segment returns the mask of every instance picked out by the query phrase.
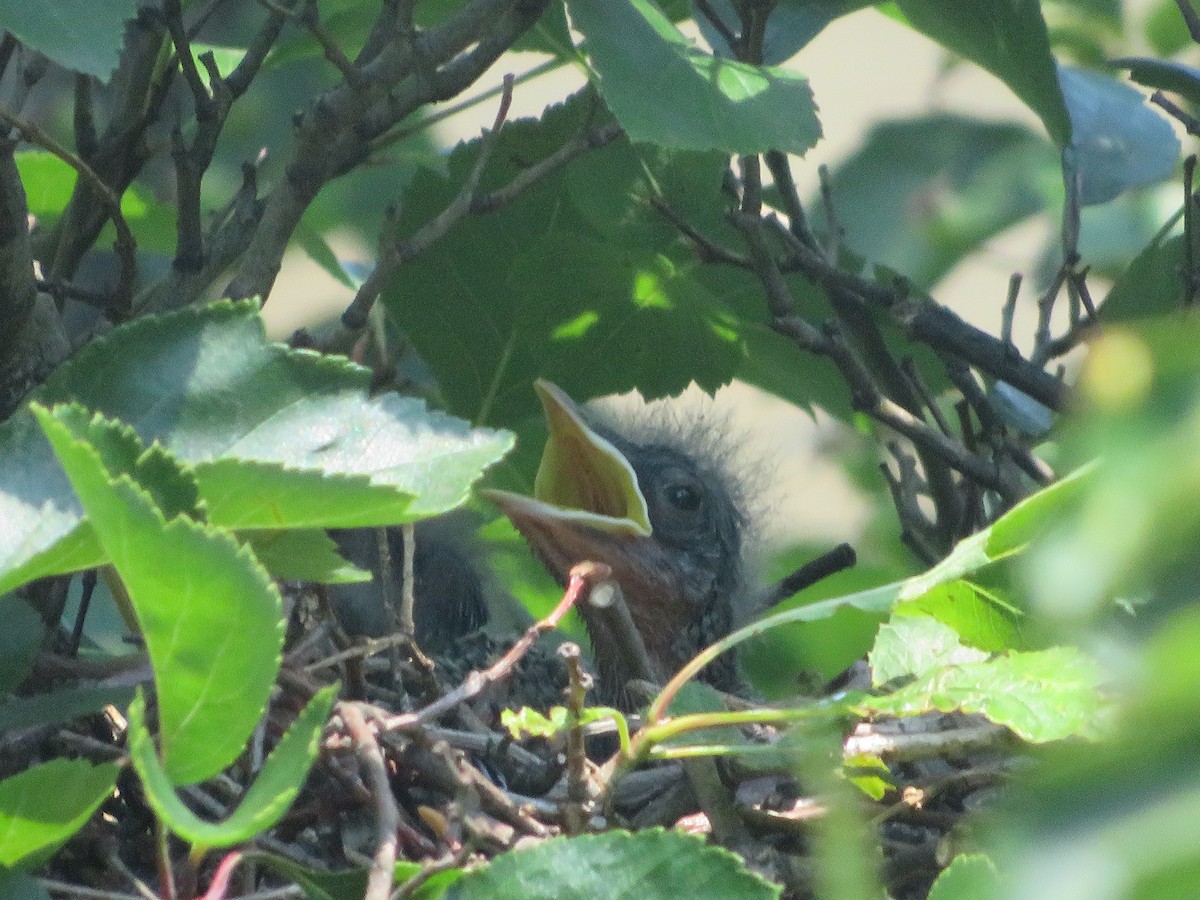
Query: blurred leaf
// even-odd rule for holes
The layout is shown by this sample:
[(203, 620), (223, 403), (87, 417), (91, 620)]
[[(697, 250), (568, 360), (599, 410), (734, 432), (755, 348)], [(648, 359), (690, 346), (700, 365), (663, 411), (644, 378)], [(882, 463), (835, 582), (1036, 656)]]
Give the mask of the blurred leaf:
[(1185, 263), (1185, 245), (1183, 236), (1176, 235), (1153, 241), (1131, 262), (1126, 270), (1112, 286), (1101, 308), (1107, 322), (1121, 322), (1157, 316), (1180, 310), (1183, 305), (1184, 285), (1181, 272)]
[(58, 688), (47, 692), (12, 698), (0, 705), (0, 733), (50, 724), (66, 722), (81, 716), (102, 712), (110, 704), (122, 710), (133, 697), (133, 687), (126, 685), (84, 685), (73, 687)]
[(1010, 226), (1047, 208), (1052, 198), (1062, 195), (1058, 156), (1045, 140), (1022, 126), (988, 123), (951, 114), (935, 114), (879, 123), (871, 129), (861, 149), (832, 172), (833, 196), (840, 225), (844, 228), (848, 245), (872, 260), (894, 268), (925, 289), (930, 287), (971, 251)]
[(1036, 770), (1009, 793), (989, 845), (1001, 876), (1001, 896), (1052, 896), (1059, 900), (1141, 900), (1145, 898), (1187, 898), (1193, 894), (1200, 865), (1200, 849), (1193, 838), (1200, 815), (1200, 767), (1195, 749), (1200, 743), (1200, 705), (1195, 687), (1200, 681), (1200, 657), (1193, 651), (1200, 639), (1200, 609), (1194, 604), (1159, 622), (1154, 634), (1143, 644), (1123, 647), (1110, 670), (1117, 680), (1109, 689), (1118, 700), (1115, 731), (1099, 744), (1066, 744), (1040, 752)]
[(1047, 32), (1038, 0), (896, 0), (896, 4), (912, 26), (952, 51), (966, 57), (998, 77), (1041, 119), (1054, 142), (1061, 147), (1072, 141), (1072, 126), (1056, 74)]
[(91, 0), (84, 9), (71, 0), (47, 0), (34, 4), (11, 0), (0, 0), (0, 29), (7, 31), (32, 50), (42, 53), (52, 61), (71, 71), (93, 76), (106, 83), (117, 64), (124, 41), (126, 23), (137, 15), (139, 0)]
[(1167, 177), (1173, 172), (1180, 153), (1180, 145), (1172, 127), (1164, 118), (1145, 104), (1143, 95), (1129, 86), (1100, 73), (1064, 66), (1058, 70), (1063, 94), (1070, 112), (1072, 125), (1071, 157), (1080, 181), (1080, 202), (1084, 205), (1106, 203), (1130, 188), (1151, 184)]
[[(597, 87), (633, 142), (651, 142), (669, 148), (722, 151), (728, 153), (757, 153), (775, 149), (802, 155), (816, 143), (821, 134), (810, 87), (804, 77), (772, 66), (755, 66), (707, 54), (691, 44), (649, 0), (612, 3), (605, 0), (566, 0), (573, 26), (585, 35), (584, 49), (595, 71)], [(646, 91), (647, 76), (654, 80), (654, 90)], [(661, 97), (670, 97), (670, 103), (658, 102)]]
[(744, 870), (737, 856), (682, 833), (655, 828), (633, 834), (614, 830), (601, 834), (548, 840), (529, 849), (502, 854), (489, 865), (466, 874), (451, 889), (447, 896), (456, 900), (654, 900), (687, 896), (749, 900), (778, 897), (781, 889)]
[(93, 765), (85, 760), (60, 758), (36, 765), (0, 781), (0, 867), (32, 870), (40, 866), (70, 837), (81, 828), (105, 799), (112, 794), (119, 768), (115, 763)]
[(25, 601), (16, 597), (0, 597), (0, 696), (10, 693), (26, 679), (41, 649), (46, 630), (40, 615)]
[[(366, 868), (332, 871), (304, 867), (286, 858), (272, 854), (262, 854), (255, 857), (268, 867), (293, 880), (300, 886), (308, 900), (361, 900), (366, 895), (370, 869)], [(438, 900), (444, 896), (447, 889), (464, 874), (462, 868), (448, 868), (430, 875), (410, 896), (414, 900)], [(400, 859), (394, 866), (394, 884), (400, 885), (424, 871), (423, 864)]]
[[(867, 698), (858, 704), (859, 713), (905, 716), (934, 711), (976, 713), (1009, 728), (1028, 742), (1047, 742), (1075, 736), (1099, 737), (1102, 705), (1098, 690), (1102, 678), (1095, 663), (1073, 647), (1059, 647), (1026, 653), (1012, 652), (986, 661), (958, 662), (927, 670), (909, 684), (885, 696)], [(936, 650), (947, 660), (953, 651), (946, 639), (950, 629), (944, 629)], [(889, 654), (889, 659), (899, 662), (897, 654)]]
[[(216, 774), (239, 756), (262, 714), (279, 667), (284, 638), (279, 592), (252, 554), (225, 531), (161, 508), (153, 502), (164, 484), (181, 480), (182, 470), (162, 477), (148, 471), (114, 472), (93, 445), (121, 427), (97, 415), (89, 423), (80, 407), (59, 407), (51, 412), (40, 406), (34, 410), (87, 513), (92, 527), (127, 589), (154, 669), (164, 770), (176, 784), (193, 784)], [(191, 577), (173, 578), (163, 570), (163, 560), (170, 560), (173, 573), (193, 573)]]
[(235, 810), (221, 823), (203, 821), (184, 805), (174, 791), (173, 781), (159, 762), (145, 719), (145, 698), (140, 692), (129, 708), (129, 753), (146, 793), (146, 798), (156, 814), (172, 832), (198, 848), (220, 848), (244, 842), (277, 823), (291, 806), (318, 755), (320, 739), (337, 693), (337, 684), (320, 689), (292, 723), (267, 758)]
[(1192, 40), (1175, 0), (1157, 0), (1143, 20), (1144, 35), (1152, 51), (1159, 57), (1169, 57), (1183, 50), (1192, 44)]
[(999, 900), (998, 889), (998, 875), (995, 865), (989, 857), (983, 854), (971, 853), (963, 853), (954, 857), (949, 864), (939, 875), (930, 890), (927, 900)]

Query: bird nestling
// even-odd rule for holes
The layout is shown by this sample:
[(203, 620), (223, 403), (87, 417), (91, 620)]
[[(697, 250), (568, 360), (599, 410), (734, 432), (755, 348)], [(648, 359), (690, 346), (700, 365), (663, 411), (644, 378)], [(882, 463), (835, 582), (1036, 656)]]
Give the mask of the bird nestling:
[[(586, 559), (610, 565), (657, 680), (664, 680), (706, 646), (727, 634), (750, 604), (744, 549), (746, 520), (740, 493), (721, 457), (701, 433), (703, 421), (690, 430), (676, 421), (612, 422), (591, 408), (586, 414), (559, 388), (543, 380), (534, 384), (545, 411), (550, 433), (531, 497), (496, 490), (483, 492), (513, 523), (549, 572), (564, 584), (571, 566)], [(620, 636), (595, 609), (582, 608), (600, 675), (601, 700), (629, 707), (624, 685), (640, 674)], [(700, 676), (721, 690), (734, 691), (741, 685), (735, 660), (727, 655), (708, 667)]]

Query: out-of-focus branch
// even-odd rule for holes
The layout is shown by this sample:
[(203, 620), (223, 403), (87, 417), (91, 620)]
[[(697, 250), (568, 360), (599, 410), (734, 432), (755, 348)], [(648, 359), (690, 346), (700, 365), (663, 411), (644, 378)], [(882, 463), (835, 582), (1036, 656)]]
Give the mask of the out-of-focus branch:
[[(115, 248), (119, 264), (119, 276), (109, 314), (115, 319), (120, 319), (122, 310), (127, 312), (137, 274), (136, 257), (136, 242), (121, 210), (120, 198), (86, 162), (56, 141), (36, 124), (26, 121), (0, 106), (0, 120), (16, 130), (24, 139), (45, 149), (73, 168), (79, 175), (81, 181), (86, 181), (100, 198), (107, 216), (113, 223), (116, 233)], [(30, 279), (32, 282), (32, 267), (30, 266)], [(11, 159), (11, 146), (8, 153)], [(21, 189), (22, 203), (24, 193)], [(27, 230), (27, 224), (21, 226)]]

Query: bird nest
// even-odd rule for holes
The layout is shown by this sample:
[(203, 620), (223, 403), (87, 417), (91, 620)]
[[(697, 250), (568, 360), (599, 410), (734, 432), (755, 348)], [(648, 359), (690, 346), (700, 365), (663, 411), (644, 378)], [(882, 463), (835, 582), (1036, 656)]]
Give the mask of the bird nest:
[[(372, 871), (387, 884), (398, 860), (419, 864), (397, 894), (410, 897), (439, 872), (478, 865), (560, 835), (665, 827), (698, 834), (739, 854), (748, 868), (783, 887), (785, 897), (811, 897), (815, 872), (813, 831), (831, 812), (795, 764), (751, 765), (738, 755), (639, 762), (604, 727), (585, 726), (589, 675), (577, 648), (544, 640), (555, 616), (534, 625), (514, 642), (500, 642), (480, 632), (459, 642), (453, 654), (432, 660), (407, 638), (349, 642), (326, 617), (309, 618), (298, 604), (278, 689), (260, 733), (238, 768), (182, 793), (193, 808), (220, 820), (239, 802), (265, 752), (321, 686), (340, 680), (343, 695), (326, 730), (320, 757), (300, 795), (278, 826), (254, 839), (255, 847), (310, 872), (352, 872), (367, 891)], [(956, 829), (966, 813), (984, 803), (1014, 763), (1004, 729), (961, 715), (937, 715), (849, 724), (841, 736), (845, 770), (853, 776), (856, 759), (887, 759), (889, 784), (872, 799), (857, 792), (850, 802), (877, 842), (882, 879), (892, 898), (922, 898), (951, 852)], [(53, 861), (44, 884), (116, 892), (158, 880), (155, 820), (136, 778), (126, 769), (117, 793)], [(59, 732), (52, 740), (104, 756), (121, 754), (122, 724), (110, 714), (83, 732)], [(241, 896), (288, 896), (277, 867), (248, 868)], [(519, 727), (505, 710), (561, 704), (557, 728)], [(212, 856), (176, 877), (203, 886), (221, 878), (222, 859)], [(742, 733), (745, 740), (764, 748), (787, 742), (779, 730), (757, 725)], [(590, 585), (573, 579), (559, 614)], [(625, 718), (636, 742), (642, 721), (632, 713)]]

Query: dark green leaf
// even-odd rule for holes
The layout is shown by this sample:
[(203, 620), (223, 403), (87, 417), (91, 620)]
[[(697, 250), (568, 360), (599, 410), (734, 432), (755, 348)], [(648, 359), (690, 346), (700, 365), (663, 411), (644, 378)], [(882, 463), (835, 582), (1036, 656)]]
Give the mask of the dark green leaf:
[(7, 31), (27, 46), (67, 69), (107, 81), (117, 64), (120, 51), (124, 42), (125, 23), (136, 16), (139, 0), (90, 0), (85, 9), (71, 0), (44, 0), (38, 4), (23, 3), (18, 0), (1, 0), (0, 5), (0, 29)]
[(104, 707), (112, 705), (122, 710), (133, 697), (133, 688), (126, 685), (86, 685), (58, 689), (47, 692), (12, 698), (0, 706), (0, 732), (64, 722), (85, 715), (103, 712)]
[[(608, 0), (566, 0), (573, 25), (587, 38), (584, 48), (595, 71), (597, 87), (631, 139), (679, 149), (718, 150), (728, 153), (759, 153), (773, 148), (801, 155), (815, 145), (821, 134), (811, 91), (804, 77), (776, 67), (751, 65), (711, 55), (697, 48), (648, 0), (613, 3)], [(647, 78), (653, 79), (653, 90), (647, 90)]]
[(40, 616), (28, 603), (16, 597), (0, 598), (0, 695), (8, 694), (25, 680), (35, 659), (40, 651), (45, 633), (45, 628)]
[[(459, 505), (485, 467), (499, 459), (513, 443), (511, 434), (482, 429), (425, 408), (423, 401), (393, 394), (367, 398), (369, 372), (338, 358), (325, 358), (266, 342), (254, 303), (221, 303), (138, 320), (92, 343), (57, 370), (35, 396), (44, 404), (75, 401), (130, 424), (144, 443), (156, 441), (192, 466), (211, 522), (241, 530), (382, 525), (423, 518)], [(22, 410), (0, 427), (0, 448), (7, 463), (0, 472), (0, 592), (35, 577), (94, 566), (106, 561), (68, 483), (28, 410)]]
[[(716, 154), (674, 154), (621, 141), (585, 155), (564, 172), (545, 179), (497, 212), (465, 219), (431, 249), (407, 264), (384, 297), (390, 316), (433, 369), (449, 410), (476, 420), (520, 428), (539, 411), (530, 383), (538, 376), (549, 378), (574, 397), (585, 398), (637, 388), (650, 398), (678, 392), (693, 380), (710, 391), (731, 378), (744, 356), (736, 316), (697, 265), (693, 251), (661, 217), (640, 200), (664, 192), (667, 200), (708, 222), (721, 222), (720, 182), (726, 159)], [(595, 112), (585, 95), (548, 112), (540, 123), (521, 121), (505, 126), (481, 189), (502, 185), (586, 127)], [(443, 210), (458, 191), (478, 153), (478, 141), (458, 147), (449, 159), (450, 179), (421, 172), (404, 195), (402, 232), (411, 234)]]

